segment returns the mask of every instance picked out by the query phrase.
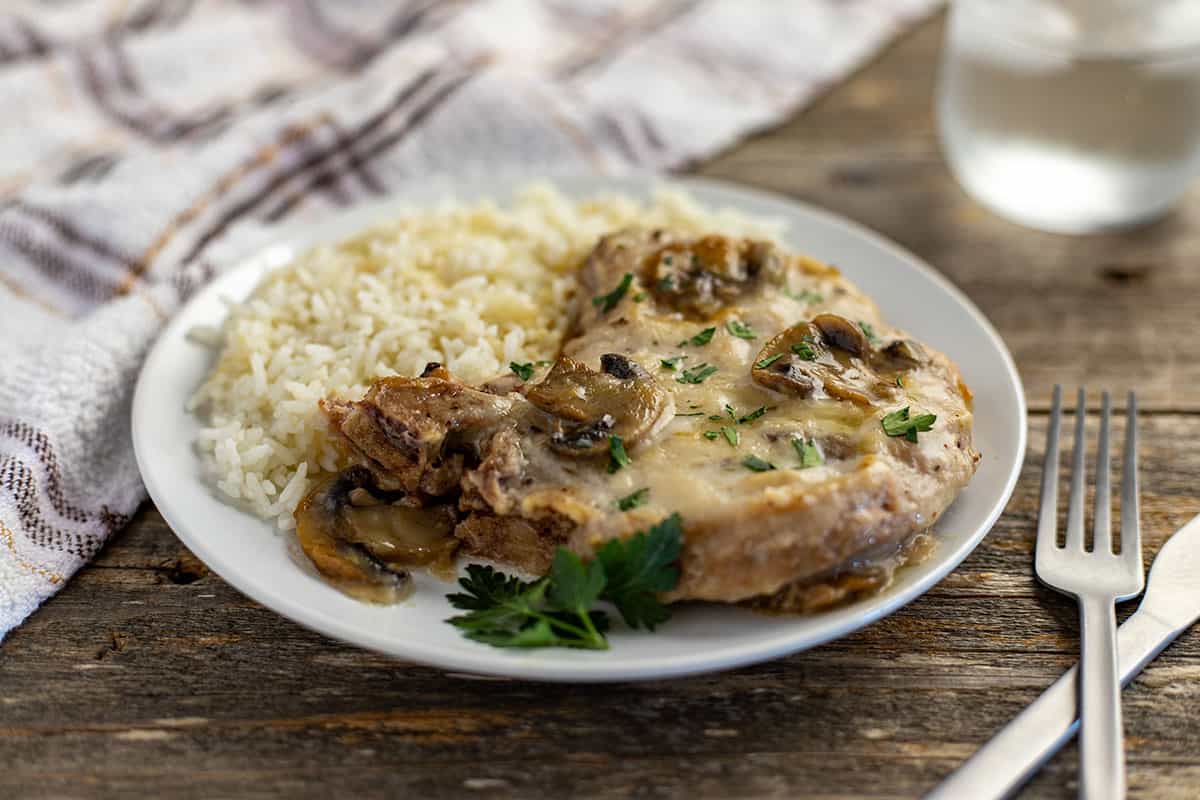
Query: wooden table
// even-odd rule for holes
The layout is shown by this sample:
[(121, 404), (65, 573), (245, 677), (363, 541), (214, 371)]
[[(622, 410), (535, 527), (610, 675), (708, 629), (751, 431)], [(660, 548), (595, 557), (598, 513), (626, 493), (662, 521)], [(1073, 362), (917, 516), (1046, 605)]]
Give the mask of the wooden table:
[[(1034, 233), (994, 218), (963, 195), (939, 158), (930, 103), (942, 24), (934, 20), (797, 118), (705, 164), (697, 171), (771, 189), (831, 208), (875, 228), (939, 267), (991, 317), (1016, 356), (1033, 410), (1026, 470), (1000, 523), (962, 567), (923, 598), (865, 631), (806, 653), (729, 673), (668, 682), (589, 687), (479, 679), (397, 662), (322, 638), (245, 599), (207, 570), (179, 543), (150, 506), (59, 594), (9, 637), (0, 650), (0, 797), (418, 797), (915, 797), (935, 784), (1076, 659), (1076, 613), (1069, 601), (1037, 585), (1031, 573), (1036, 496), (1047, 403), (1053, 383), (1139, 390), (1144, 403), (1143, 516), (1149, 555), (1200, 506), (1200, 224), (1200, 193), (1193, 193), (1177, 214), (1137, 233), (1076, 239)], [(1192, 631), (1172, 646), (1124, 694), (1132, 797), (1200, 798), (1200, 635)], [(1069, 798), (1076, 792), (1076, 751), (1072, 745), (1043, 770), (1023, 796)]]

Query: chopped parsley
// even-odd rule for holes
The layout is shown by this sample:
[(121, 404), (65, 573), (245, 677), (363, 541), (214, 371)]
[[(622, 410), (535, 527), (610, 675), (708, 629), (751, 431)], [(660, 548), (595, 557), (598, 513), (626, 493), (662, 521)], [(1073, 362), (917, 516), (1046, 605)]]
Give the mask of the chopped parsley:
[(791, 350), (803, 360), (808, 361), (812, 361), (816, 359), (817, 355), (809, 340), (809, 336), (803, 341), (792, 345)]
[(757, 335), (750, 325), (734, 319), (729, 319), (726, 324), (726, 328), (730, 334), (736, 337), (749, 340), (757, 339)]
[(681, 361), (687, 357), (685, 354), (668, 359), (664, 359), (660, 360), (661, 367), (668, 370), (675, 370)]
[(804, 289), (798, 292), (789, 290), (785, 290), (785, 294), (796, 301), (814, 304), (823, 302), (824, 298), (820, 293), (808, 289)]
[(713, 414), (714, 415), (709, 415), (708, 419), (711, 421), (718, 422), (724, 419), (721, 415)]
[(518, 376), (521, 380), (526, 381), (530, 380), (534, 372), (534, 363), (524, 363), (510, 362), (509, 366), (512, 372)]
[(552, 362), (548, 360), (540, 360), (535, 363), (536, 366), (549, 366)]
[(713, 366), (706, 363), (703, 363), (692, 368), (685, 370), (676, 378), (677, 382), (688, 384), (699, 384), (718, 370), (717, 366)]
[(675, 416), (680, 417), (705, 416), (703, 411), (695, 411), (697, 412), (680, 413), (676, 413)]
[(817, 466), (823, 463), (824, 459), (814, 440), (806, 439), (801, 436), (791, 438), (791, 442), (798, 455), (800, 462), (799, 466), (802, 468)]
[(860, 320), (858, 323), (862, 331), (866, 336), (868, 340), (871, 344), (877, 344), (879, 340), (873, 328), (869, 323)]
[(741, 464), (751, 471), (760, 472), (775, 470), (776, 468), (773, 464), (755, 455), (750, 455), (742, 460)]
[(644, 301), (648, 295), (646, 291), (640, 291), (631, 297), (634, 303), (640, 303)]
[[(667, 275), (660, 279), (657, 284), (658, 288), (664, 291), (671, 291), (674, 287), (673, 276)], [(663, 263), (669, 266), (671, 262), (669, 257), (663, 259)]]
[(723, 426), (720, 431), (720, 432), (731, 446), (736, 448), (739, 443), (740, 438), (737, 430), (730, 426)]
[(618, 506), (621, 511), (627, 511), (638, 507), (644, 504), (647, 500), (651, 491), (648, 487), (639, 489), (624, 497), (618, 499)]
[(767, 409), (764, 405), (745, 415), (740, 416), (737, 420), (738, 424), (745, 424), (761, 417), (766, 413)]
[(926, 414), (910, 417), (910, 410), (908, 406), (883, 417), (881, 421), (884, 432), (889, 436), (896, 437), (903, 436), (909, 441), (914, 443), (918, 441), (918, 432), (930, 431), (937, 417), (932, 414)]
[(609, 444), (610, 462), (608, 468), (608, 473), (614, 473), (622, 468), (631, 465), (631, 460), (626, 452), (621, 436), (609, 435)]
[(711, 441), (717, 439), (720, 435), (720, 433), (716, 431), (705, 431), (703, 435), (707, 439)]
[(703, 346), (708, 344), (711, 340), (716, 330), (715, 326), (704, 329), (688, 339), (683, 340), (679, 344), (680, 347), (690, 344), (694, 346)]
[(755, 367), (759, 369), (765, 369), (783, 357), (784, 353), (776, 353), (778, 354), (761, 359), (755, 363)]
[(895, 382), (897, 386), (903, 388), (904, 386), (903, 379), (903, 375), (897, 375)]
[(632, 273), (625, 273), (620, 282), (613, 290), (606, 294), (595, 297), (592, 300), (594, 306), (600, 309), (601, 313), (606, 313), (611, 310), (617, 305), (627, 292), (631, 285), (634, 277)]
[(566, 548), (557, 548), (548, 576), (530, 583), (483, 565), (467, 565), (467, 576), (458, 581), (464, 591), (446, 597), (453, 607), (466, 612), (446, 620), (470, 639), (497, 647), (563, 647), (604, 650), (609, 646), (604, 634), (610, 625), (606, 612), (592, 608), (600, 600), (612, 602), (629, 628), (652, 630), (670, 617), (670, 610), (658, 600), (658, 594), (675, 588), (680, 576), (678, 561), (682, 546), (682, 521), (677, 513), (625, 540), (613, 539), (597, 550), (595, 559), (586, 562)]

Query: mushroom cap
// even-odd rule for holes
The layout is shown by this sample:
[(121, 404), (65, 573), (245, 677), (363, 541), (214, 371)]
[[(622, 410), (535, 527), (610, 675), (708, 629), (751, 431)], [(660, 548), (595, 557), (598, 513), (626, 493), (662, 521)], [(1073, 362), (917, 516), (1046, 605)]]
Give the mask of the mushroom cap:
[(525, 394), (530, 403), (552, 418), (550, 446), (561, 454), (579, 456), (597, 456), (608, 452), (608, 436), (620, 436), (628, 448), (649, 437), (673, 414), (674, 404), (670, 394), (637, 363), (620, 354), (604, 354), (601, 359), (602, 371), (597, 371), (580, 362), (565, 356), (558, 359), (543, 381), (527, 388)]

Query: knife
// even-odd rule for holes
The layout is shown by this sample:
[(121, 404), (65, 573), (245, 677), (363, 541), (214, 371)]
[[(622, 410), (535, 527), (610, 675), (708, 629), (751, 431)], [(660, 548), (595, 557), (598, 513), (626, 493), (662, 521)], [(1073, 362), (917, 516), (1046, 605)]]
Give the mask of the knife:
[[(1077, 667), (1073, 667), (927, 796), (925, 800), (1000, 800), (1018, 789), (1078, 731), (1078, 706)], [(1162, 650), (1200, 617), (1200, 515), (1188, 522), (1163, 545), (1153, 563), (1143, 598), (1136, 612), (1118, 629), (1119, 668), (1122, 686), (1127, 684)]]

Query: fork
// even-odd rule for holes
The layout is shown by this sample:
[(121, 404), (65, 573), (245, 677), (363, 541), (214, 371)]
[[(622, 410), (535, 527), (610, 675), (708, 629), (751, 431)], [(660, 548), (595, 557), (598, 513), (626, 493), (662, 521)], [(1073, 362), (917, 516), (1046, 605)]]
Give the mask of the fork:
[(1041, 583), (1077, 599), (1080, 608), (1081, 630), (1080, 715), (1080, 797), (1093, 800), (1124, 797), (1126, 785), (1116, 641), (1115, 603), (1138, 596), (1144, 587), (1139, 511), (1137, 464), (1136, 399), (1133, 392), (1129, 393), (1121, 491), (1121, 553), (1113, 554), (1111, 536), (1109, 435), (1110, 397), (1104, 392), (1097, 457), (1092, 550), (1086, 550), (1084, 532), (1085, 460), (1085, 391), (1078, 390), (1072, 470), (1064, 548), (1057, 545), (1058, 442), (1061, 413), (1061, 388), (1055, 386), (1043, 470), (1036, 550), (1036, 573)]

